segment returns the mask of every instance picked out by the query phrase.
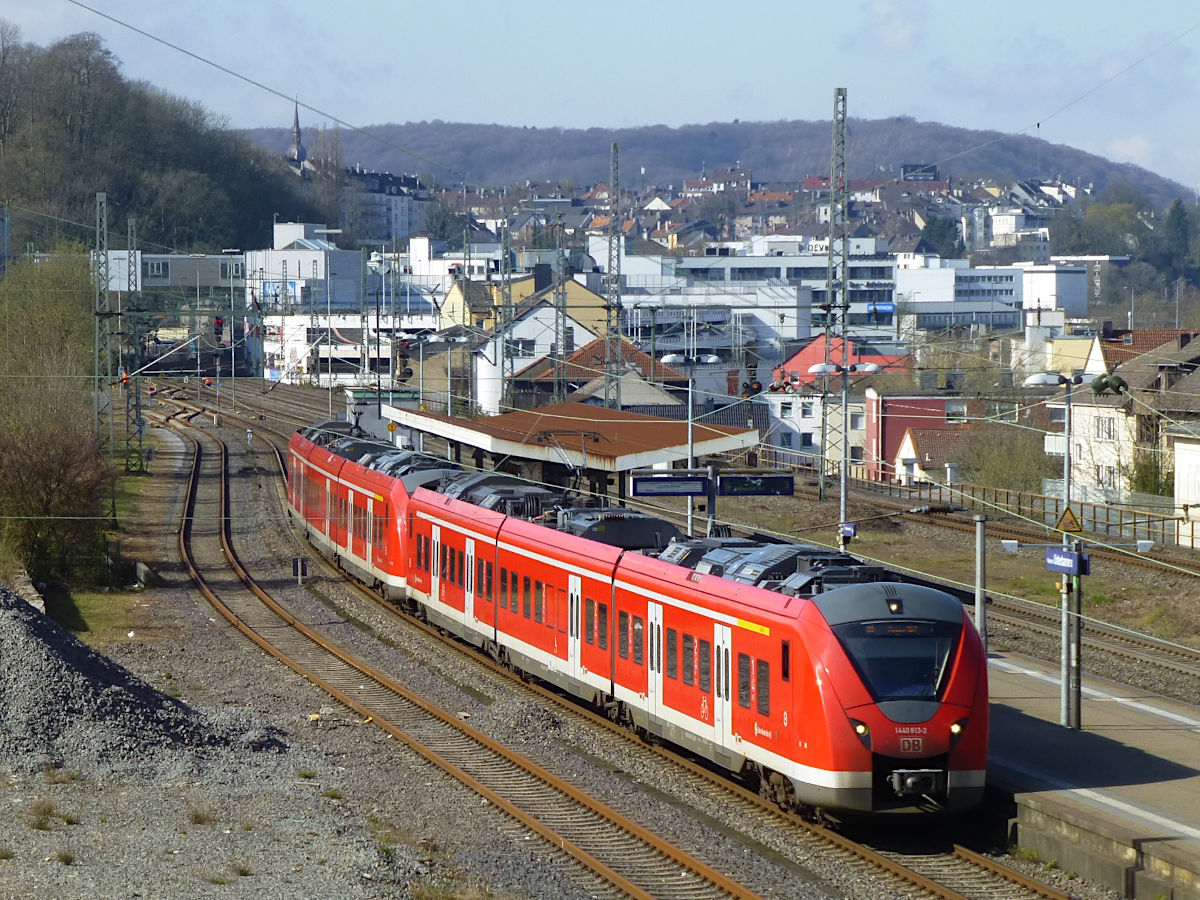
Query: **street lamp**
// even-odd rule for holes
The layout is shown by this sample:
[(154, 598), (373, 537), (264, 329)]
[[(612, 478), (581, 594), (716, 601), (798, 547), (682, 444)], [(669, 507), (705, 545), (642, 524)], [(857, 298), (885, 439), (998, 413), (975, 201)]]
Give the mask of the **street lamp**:
[[(694, 467), (694, 419), (693, 390), (694, 376), (693, 367), (698, 364), (713, 364), (721, 362), (720, 357), (714, 354), (706, 354), (699, 356), (690, 356), (679, 353), (664, 354), (661, 363), (672, 366), (683, 365), (687, 367), (688, 375), (687, 412), (687, 439), (688, 445), (687, 468), (690, 472)], [(693, 535), (694, 498), (688, 494), (686, 512), (686, 530), (689, 538)]]
[[(1063, 385), (1065, 390), (1063, 490), (1063, 511), (1059, 518), (1060, 523), (1070, 508), (1071, 494), (1071, 411), (1072, 386), (1083, 383), (1083, 376), (1079, 375), (1068, 377), (1058, 373), (1049, 372), (1030, 375), (1022, 382), (1026, 387)], [(1070, 603), (1070, 576), (1064, 574), (1061, 583), (1061, 604), (1062, 616), (1061, 625), (1060, 708), (1060, 725), (1070, 728), (1072, 719), (1069, 699), (1070, 691), (1070, 664), (1069, 655), (1071, 642), (1069, 609)], [(1071, 552), (1071, 541), (1065, 529), (1062, 533), (1062, 544), (1064, 551)]]
[[(859, 362), (844, 366), (839, 364), (821, 363), (810, 366), (808, 370), (809, 374), (826, 376), (840, 373), (842, 378), (841, 415), (842, 439), (842, 456), (840, 476), (840, 500), (839, 513), (840, 517), (838, 533), (839, 548), (844, 551), (849, 539), (851, 527), (847, 521), (847, 481), (850, 462), (849, 438), (848, 399), (849, 375), (857, 373), (866, 374), (880, 372), (880, 366), (874, 363), (863, 363)], [(821, 478), (824, 479), (825, 449), (822, 445), (822, 467)]]

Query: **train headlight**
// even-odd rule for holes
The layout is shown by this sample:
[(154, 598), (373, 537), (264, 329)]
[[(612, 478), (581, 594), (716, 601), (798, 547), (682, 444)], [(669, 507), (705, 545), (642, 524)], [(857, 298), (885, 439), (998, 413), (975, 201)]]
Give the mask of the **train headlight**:
[(871, 749), (871, 739), (869, 726), (865, 723), (858, 720), (851, 719), (850, 722), (855, 733), (864, 746), (869, 750)]
[(965, 732), (968, 720), (964, 718), (953, 723), (949, 726), (950, 740), (950, 746), (953, 747), (961, 738)]

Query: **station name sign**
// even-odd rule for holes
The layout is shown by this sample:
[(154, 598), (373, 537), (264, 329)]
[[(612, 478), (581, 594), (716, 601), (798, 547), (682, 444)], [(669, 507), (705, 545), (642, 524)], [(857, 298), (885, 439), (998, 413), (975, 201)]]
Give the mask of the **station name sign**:
[(633, 476), (632, 481), (632, 495), (637, 496), (707, 496), (709, 488), (709, 478), (702, 476), (660, 475), (662, 476)]
[(1090, 574), (1090, 559), (1087, 554), (1069, 551), (1057, 548), (1047, 548), (1045, 556), (1046, 561), (1045, 565), (1048, 570), (1074, 576)]

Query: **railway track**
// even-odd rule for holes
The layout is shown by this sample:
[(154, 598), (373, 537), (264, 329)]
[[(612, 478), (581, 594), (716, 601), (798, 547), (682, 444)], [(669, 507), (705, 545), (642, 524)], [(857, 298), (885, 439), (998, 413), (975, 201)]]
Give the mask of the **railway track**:
[(539, 837), (550, 851), (568, 857), (600, 894), (640, 897), (687, 898), (754, 897), (753, 893), (536, 765), (419, 697), (384, 674), (352, 656), (309, 627), (264, 591), (241, 565), (231, 541), (226, 446), (208, 432), (173, 422), (194, 447), (184, 522), (179, 532), (179, 550), (192, 580), (223, 617), (257, 645), (467, 787)]
[[(480, 671), (467, 679), (473, 684), (485, 684), (488, 678), (503, 678), (515, 689), (532, 692), (563, 715), (579, 718), (606, 730), (624, 744), (629, 754), (662, 757), (688, 774), (698, 788), (708, 792), (719, 791), (746, 819), (771, 825), (794, 855), (836, 855), (847, 866), (868, 870), (873, 879), (885, 875), (896, 880), (909, 895), (978, 900), (1024, 900), (1028, 898), (1065, 898), (1062, 894), (961, 847), (956, 853), (902, 855), (872, 848), (780, 810), (768, 801), (670, 750), (646, 744), (605, 718), (539, 685), (524, 682), (502, 666), (467, 649), (428, 624), (397, 613), (394, 607), (352, 580), (347, 582), (386, 614), (424, 633), (437, 647), (436, 653), (451, 653), (460, 658), (462, 664)], [(275, 433), (275, 439), (282, 445), (288, 435)]]

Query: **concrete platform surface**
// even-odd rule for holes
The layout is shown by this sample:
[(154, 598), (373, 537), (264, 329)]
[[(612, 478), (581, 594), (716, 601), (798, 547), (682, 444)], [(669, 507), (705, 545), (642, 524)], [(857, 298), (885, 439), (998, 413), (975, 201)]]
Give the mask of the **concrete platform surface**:
[(988, 783), (1012, 796), (1016, 805), (1015, 842), (1066, 868), (1109, 885), (1129, 897), (1200, 898), (1200, 709), (1105, 681), (1085, 678), (1082, 688), (1081, 731), (1060, 727), (1059, 668), (1055, 665), (1013, 654), (991, 653), (990, 657), (991, 731)]

